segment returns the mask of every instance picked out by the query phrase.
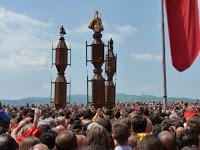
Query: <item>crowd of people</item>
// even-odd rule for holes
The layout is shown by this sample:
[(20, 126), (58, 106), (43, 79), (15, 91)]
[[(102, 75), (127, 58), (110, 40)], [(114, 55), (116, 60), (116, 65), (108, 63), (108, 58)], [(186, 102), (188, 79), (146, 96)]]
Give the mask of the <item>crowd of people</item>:
[(37, 106), (33, 105), (19, 106), (10, 106), (0, 105), (0, 150), (196, 150), (200, 149), (200, 105), (196, 103), (180, 102), (168, 103), (166, 110), (162, 109), (162, 104), (158, 102), (147, 102), (143, 103), (137, 102), (135, 103), (122, 103), (118, 104), (112, 109), (101, 108), (95, 109), (92, 105), (88, 106), (78, 105), (68, 105), (63, 109), (57, 110), (53, 105), (51, 106), (47, 104)]

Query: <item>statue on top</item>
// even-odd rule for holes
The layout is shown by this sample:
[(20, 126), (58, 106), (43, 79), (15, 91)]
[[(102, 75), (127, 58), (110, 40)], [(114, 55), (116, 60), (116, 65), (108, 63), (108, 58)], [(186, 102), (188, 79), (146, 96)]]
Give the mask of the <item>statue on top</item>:
[(88, 27), (89, 28), (93, 30), (95, 32), (102, 32), (104, 30), (100, 15), (101, 14), (97, 11), (96, 10), (94, 17), (94, 18), (90, 23)]

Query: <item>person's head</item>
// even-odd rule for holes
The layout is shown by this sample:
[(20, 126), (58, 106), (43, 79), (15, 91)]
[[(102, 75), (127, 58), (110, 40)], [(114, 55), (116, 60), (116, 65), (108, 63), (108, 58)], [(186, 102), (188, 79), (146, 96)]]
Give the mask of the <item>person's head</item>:
[(117, 111), (114, 111), (114, 115), (115, 119), (119, 119), (121, 115), (119, 110), (115, 110)]
[(164, 148), (160, 140), (160, 139), (157, 138), (153, 136), (146, 136), (141, 142), (139, 146), (141, 150), (159, 150), (157, 149), (161, 150), (164, 150)]
[(90, 145), (86, 147), (81, 150), (108, 150), (106, 148), (101, 145)]
[(92, 119), (92, 117), (93, 115), (91, 110), (89, 109), (87, 109), (84, 114), (84, 119)]
[(177, 139), (178, 138), (183, 138), (181, 137), (185, 134), (185, 130), (186, 131), (184, 127), (179, 127), (175, 130), (176, 134)]
[(59, 125), (57, 126), (51, 130), (55, 131), (57, 134), (58, 134), (66, 129), (65, 128), (63, 125)]
[(50, 130), (50, 131), (47, 132), (41, 135), (39, 139), (40, 139), (41, 143), (42, 143), (48, 146), (49, 149), (53, 149), (55, 145), (55, 140), (57, 135), (55, 131)]
[(0, 109), (0, 126), (6, 129), (6, 131), (9, 127), (10, 123), (10, 117), (4, 110)]
[(22, 110), (22, 113), (23, 117), (27, 117), (27, 116), (29, 112), (29, 111), (28, 107), (24, 107)]
[(142, 115), (136, 115), (131, 118), (131, 123), (132, 129), (134, 133), (140, 133), (145, 132), (147, 124), (147, 119)]
[(109, 133), (113, 132), (112, 131), (112, 125), (110, 121), (111, 120), (106, 119), (108, 120), (103, 119), (101, 120), (96, 121), (99, 125), (103, 126), (108, 132)]
[(19, 150), (29, 150), (29, 148), (39, 143), (40, 143), (39, 139), (35, 137), (31, 136), (30, 137), (24, 138), (20, 144), (19, 146)]
[(77, 149), (81, 149), (85, 147), (86, 145), (87, 147), (87, 140), (86, 136), (82, 135), (76, 135), (77, 139)]
[(163, 131), (159, 133), (158, 137), (162, 143), (165, 149), (166, 150), (176, 150), (176, 143), (175, 139), (169, 131)]
[(197, 135), (195, 134), (187, 134), (183, 136), (182, 139), (182, 144), (183, 148), (185, 146), (198, 146), (199, 145), (199, 141)]
[(149, 112), (148, 108), (144, 108), (143, 110), (143, 114), (146, 116), (149, 116)]
[(17, 142), (9, 135), (4, 133), (0, 135), (0, 150), (17, 150), (18, 149), (18, 145)]
[(111, 117), (113, 115), (113, 111), (111, 109), (107, 109), (105, 112), (105, 116), (106, 115)]
[(42, 143), (38, 144), (37, 144), (30, 148), (29, 150), (49, 150), (47, 146), (44, 144), (40, 144)]
[(77, 139), (76, 135), (71, 131), (69, 130), (65, 130), (61, 132), (57, 135), (55, 142), (56, 148), (58, 150), (67, 150), (65, 149), (75, 150), (77, 146)]
[(200, 132), (200, 117), (196, 116), (195, 116), (191, 118), (187, 121), (189, 129), (190, 128), (196, 128), (196, 130), (199, 134)]
[(81, 121), (82, 120), (73, 120), (73, 121), (70, 125), (70, 129), (74, 131), (76, 134), (77, 132), (77, 134), (82, 132), (83, 128)]
[(176, 129), (179, 127), (184, 127), (183, 124), (184, 123), (180, 121), (176, 121), (173, 123), (173, 127), (174, 125)]
[(170, 127), (172, 126), (172, 120), (170, 119), (166, 119), (162, 121), (161, 126), (161, 130), (164, 131), (170, 131)]
[(116, 140), (119, 145), (124, 145), (128, 144), (128, 138), (130, 135), (129, 131), (126, 124), (122, 123), (115, 123), (114, 125), (113, 123), (112, 132), (113, 130), (112, 134), (114, 135), (112, 135), (114, 140)]
[(91, 126), (87, 132), (88, 141), (88, 145), (100, 145), (106, 148), (106, 149), (110, 149), (111, 145), (110, 138), (108, 133), (105, 128), (100, 125), (96, 124), (95, 124)]

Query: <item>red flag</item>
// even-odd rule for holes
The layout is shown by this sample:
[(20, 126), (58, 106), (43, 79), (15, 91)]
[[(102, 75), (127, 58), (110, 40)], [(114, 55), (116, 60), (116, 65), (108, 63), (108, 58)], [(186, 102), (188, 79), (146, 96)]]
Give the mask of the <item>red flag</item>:
[(171, 51), (172, 65), (179, 71), (183, 71), (190, 67), (198, 57), (200, 45), (199, 43), (200, 38), (199, 31), (199, 21), (198, 4), (198, 0), (165, 0), (165, 3), (167, 15), (168, 24), (169, 36)]

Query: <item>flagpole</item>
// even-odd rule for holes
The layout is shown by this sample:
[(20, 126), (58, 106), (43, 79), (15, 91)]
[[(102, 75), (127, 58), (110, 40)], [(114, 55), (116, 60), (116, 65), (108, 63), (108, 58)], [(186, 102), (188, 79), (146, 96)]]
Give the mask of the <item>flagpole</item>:
[(165, 48), (165, 32), (164, 28), (165, 30), (164, 21), (164, 6), (163, 1), (165, 0), (161, 0), (162, 18), (161, 31), (162, 29), (162, 60), (163, 76), (163, 108), (166, 109), (167, 105), (167, 87), (166, 72), (166, 63)]

